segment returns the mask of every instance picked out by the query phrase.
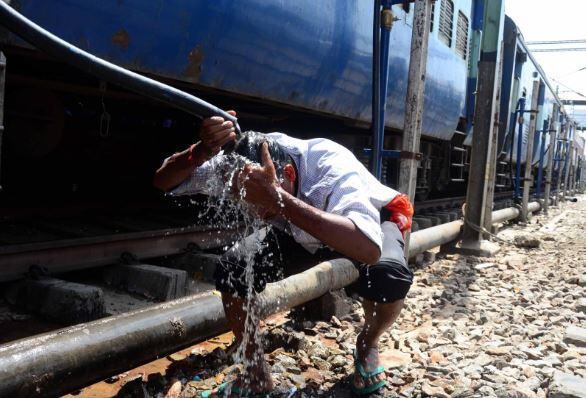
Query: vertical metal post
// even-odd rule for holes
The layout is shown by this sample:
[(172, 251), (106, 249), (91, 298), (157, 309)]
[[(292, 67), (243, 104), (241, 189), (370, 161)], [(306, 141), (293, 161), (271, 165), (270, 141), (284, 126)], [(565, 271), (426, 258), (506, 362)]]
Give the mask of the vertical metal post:
[(489, 170), (495, 171), (489, 167), (489, 163), (496, 163), (494, 156), (496, 152), (492, 150), (493, 136), (497, 130), (495, 125), (498, 121), (498, 115), (495, 111), (497, 88), (500, 78), (498, 64), (501, 55), (499, 52), (504, 20), (502, 0), (492, 0), (485, 3), (484, 14), (484, 28), (480, 54), (478, 84), (474, 122), (474, 129), (467, 195), (463, 238), (460, 248), (481, 255), (491, 255), (495, 248), (489, 249), (489, 242), (483, 242), (479, 226), (486, 225), (486, 217), (491, 217), (490, 212), (486, 212), (486, 203), (488, 187), (488, 180), (494, 179), (494, 175), (488, 177)]
[[(473, 0), (472, 11), (472, 30), (470, 40), (470, 48), (469, 59), (474, 60), (479, 59), (481, 48), (481, 44), (484, 9), (485, 0)], [(472, 122), (474, 117), (475, 99), (478, 76), (478, 66), (477, 62), (469, 62), (468, 67), (468, 75), (466, 101), (466, 117), (469, 122), (467, 125), (467, 133), (471, 131), (473, 126)]]
[[(416, 155), (419, 151), (424, 101), (424, 92), (430, 27), (432, 0), (416, 0), (414, 10), (414, 17), (411, 42), (410, 57), (407, 91), (405, 105), (405, 111), (404, 128), (402, 142), (402, 150), (407, 156), (402, 157), (400, 161), (399, 190), (409, 196), (410, 200), (414, 201), (417, 177), (417, 162)], [(409, 242), (408, 234), (406, 238), (405, 251), (408, 252)]]
[(550, 201), (552, 178), (554, 169), (554, 157), (556, 145), (557, 136), (558, 116), (559, 109), (557, 104), (554, 104), (553, 114), (551, 120), (551, 124), (549, 128), (550, 140), (549, 139), (548, 157), (547, 166), (545, 170), (545, 177), (544, 208), (544, 213), (547, 214), (549, 209)]
[(573, 143), (576, 126), (573, 122), (570, 126), (569, 136), (566, 143), (566, 147), (567, 149), (566, 154), (566, 158), (564, 164), (564, 180), (563, 199), (568, 195), (570, 176), (572, 166), (573, 162)]
[(543, 170), (545, 161), (545, 157), (546, 149), (545, 150), (546, 142), (546, 137), (548, 133), (549, 127), (549, 120), (545, 119), (543, 122), (543, 126), (540, 135), (540, 151), (537, 177), (536, 190), (536, 196), (539, 200), (541, 197), (542, 188), (543, 180)]
[(523, 124), (525, 110), (526, 98), (523, 97), (519, 99), (518, 131), (517, 140), (516, 172), (515, 177), (515, 200), (519, 200), (521, 196), (521, 168), (522, 160), (523, 134)]
[(578, 173), (578, 166), (580, 165), (580, 161), (578, 158), (578, 148), (574, 147), (574, 151), (573, 156), (574, 161), (572, 163), (572, 178), (570, 181), (570, 189), (573, 195), (577, 194), (576, 193), (576, 184)]
[(564, 141), (567, 135), (567, 127), (564, 114), (560, 115), (560, 121), (561, 129), (560, 136), (561, 138), (556, 141), (556, 154), (555, 158), (557, 167), (556, 178), (556, 186), (554, 198), (554, 205), (558, 205), (561, 185), (562, 175), (562, 166), (561, 162), (563, 155)]
[(2, 148), (4, 129), (4, 103), (5, 85), (6, 63), (6, 58), (3, 52), (0, 51), (0, 193), (2, 190)]
[(380, 71), (380, 40), (381, 0), (374, 0), (373, 42), (372, 85), (373, 98), (372, 101), (372, 118), (373, 140), (373, 150), (371, 158), (371, 162), (372, 174), (379, 179), (381, 175), (381, 152), (383, 143), (380, 136), (384, 134), (384, 126), (382, 126), (382, 133), (380, 123), (380, 104), (381, 100), (380, 91), (381, 86), (380, 82), (381, 78)]
[[(499, 123), (498, 116), (496, 116), (497, 118), (493, 126), (494, 131), (491, 135), (491, 141), (490, 145), (491, 151), (488, 159), (492, 159), (492, 161), (489, 160), (487, 167), (485, 184), (487, 184), (484, 214), (492, 214), (494, 203), (494, 195), (496, 182), (497, 152), (498, 145)], [(495, 116), (500, 114), (501, 91), (502, 83), (503, 59), (502, 55), (498, 64), (495, 101), (493, 111)], [(492, 231), (492, 216), (487, 217), (485, 217), (483, 226), (486, 231)], [(504, 54), (504, 41), (501, 41), (500, 54)], [(482, 239), (488, 239), (490, 235), (484, 234)]]
[(566, 137), (565, 146), (565, 153), (563, 171), (563, 185), (562, 198), (565, 199), (567, 192), (569, 169), (571, 158), (572, 145), (573, 141), (574, 125), (573, 123), (569, 123), (568, 129), (568, 133)]
[(570, 165), (568, 175), (569, 173), (568, 181), (568, 185), (567, 189), (568, 191), (568, 195), (573, 195), (573, 184), (575, 172), (575, 157), (576, 149), (572, 143), (570, 155), (571, 156), (570, 161)]
[(372, 110), (373, 134), (372, 173), (380, 180), (382, 176), (382, 153), (384, 144), (386, 97), (387, 97), (389, 55), (390, 33), (394, 18), (389, 4), (385, 3), (381, 12), (381, 0), (375, 0), (374, 9), (373, 40), (373, 99)]
[(523, 184), (523, 192), (521, 214), (521, 221), (526, 222), (528, 221), (528, 206), (530, 193), (530, 189), (532, 185), (533, 151), (537, 120), (538, 113), (537, 112), (540, 82), (538, 79), (533, 82), (533, 89), (531, 101), (530, 125), (529, 125), (526, 151), (527, 151)]

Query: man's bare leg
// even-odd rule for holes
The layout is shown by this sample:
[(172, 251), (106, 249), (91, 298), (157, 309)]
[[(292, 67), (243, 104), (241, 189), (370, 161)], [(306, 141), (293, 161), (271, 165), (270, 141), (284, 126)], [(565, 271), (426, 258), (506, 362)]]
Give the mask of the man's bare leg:
[(252, 319), (256, 324), (249, 328), (249, 334), (245, 336), (245, 323), (247, 315), (246, 308), (246, 300), (235, 297), (229, 294), (223, 294), (222, 297), (225, 313), (230, 326), (236, 338), (238, 345), (247, 340), (247, 346), (243, 347), (246, 361), (244, 378), (237, 382), (236, 385), (247, 390), (257, 393), (272, 391), (274, 387), (270, 372), (270, 369), (264, 358), (264, 351), (261, 345), (254, 337), (254, 332), (260, 327), (260, 323), (259, 319)]
[[(363, 303), (365, 318), (364, 328), (357, 337), (356, 348), (356, 355), (361, 364), (366, 372), (372, 372), (380, 365), (379, 358), (379, 350), (378, 346), (380, 337), (396, 320), (404, 304), (404, 300), (402, 299), (394, 302), (385, 304), (364, 300)], [(370, 385), (375, 384), (384, 378), (384, 374), (374, 376), (365, 382), (359, 374), (355, 374), (354, 379), (355, 387), (360, 389)]]

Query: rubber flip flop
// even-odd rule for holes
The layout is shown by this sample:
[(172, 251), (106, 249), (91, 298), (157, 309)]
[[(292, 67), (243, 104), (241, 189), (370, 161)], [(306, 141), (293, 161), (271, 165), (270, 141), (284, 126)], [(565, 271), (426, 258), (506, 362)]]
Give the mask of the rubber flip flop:
[(366, 387), (360, 388), (355, 386), (354, 382), (352, 382), (352, 390), (355, 394), (360, 395), (365, 395), (373, 393), (379, 390), (384, 387), (387, 383), (386, 379), (381, 380), (374, 384), (367, 385), (371, 377), (376, 376), (385, 372), (384, 366), (382, 365), (377, 367), (374, 371), (370, 372), (366, 372), (362, 365), (354, 353), (354, 363), (355, 369), (362, 379)]

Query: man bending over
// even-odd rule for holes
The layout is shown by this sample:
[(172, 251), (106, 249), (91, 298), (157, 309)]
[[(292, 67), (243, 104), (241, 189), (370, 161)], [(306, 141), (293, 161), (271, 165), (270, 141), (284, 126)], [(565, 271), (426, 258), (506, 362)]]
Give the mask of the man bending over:
[[(273, 282), (277, 276), (277, 255), (270, 257), (273, 263), (267, 264), (267, 253), (278, 247), (297, 248), (316, 259), (326, 251), (334, 251), (356, 261), (360, 276), (354, 287), (363, 300), (365, 324), (356, 341), (354, 387), (357, 394), (366, 394), (379, 390), (385, 385), (384, 370), (379, 361), (378, 350), (379, 339), (398, 317), (413, 278), (404, 256), (404, 243), (402, 234), (410, 228), (413, 210), (406, 196), (383, 185), (367, 171), (349, 150), (327, 139), (300, 140), (280, 133), (263, 134), (246, 131), (237, 141), (234, 151), (251, 160), (235, 178), (235, 184), (244, 188), (243, 200), (252, 205), (258, 215), (282, 231), (266, 235), (263, 249), (254, 256), (253, 296), (263, 291), (267, 282)], [(243, 283), (246, 265), (234, 255), (234, 248), (226, 252), (215, 272), (216, 286), (221, 293), (226, 315), (238, 342), (247, 341), (245, 349), (247, 380), (239, 380), (205, 396), (268, 396), (273, 387), (270, 371), (254, 338), (244, 337), (245, 303), (250, 290)], [(236, 140), (234, 126), (220, 117), (204, 119), (200, 133), (200, 140), (185, 151), (171, 155), (156, 172), (153, 184), (161, 190), (177, 195), (202, 193), (210, 195), (208, 179), (215, 175), (214, 171), (223, 161), (222, 146)], [(246, 246), (246, 242), (240, 242), (239, 247)]]

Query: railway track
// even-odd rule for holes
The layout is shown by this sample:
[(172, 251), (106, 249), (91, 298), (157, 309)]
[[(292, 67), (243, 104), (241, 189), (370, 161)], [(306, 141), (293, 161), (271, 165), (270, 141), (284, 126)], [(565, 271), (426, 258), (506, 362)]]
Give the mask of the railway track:
[[(45, 278), (47, 274), (66, 282), (98, 288), (103, 296), (103, 311), (96, 316), (118, 315), (126, 311), (149, 306), (154, 303), (212, 289), (211, 279), (213, 264), (223, 246), (229, 245), (239, 230), (221, 230), (212, 224), (194, 225), (192, 221), (197, 213), (191, 210), (137, 211), (129, 215), (74, 216), (56, 219), (40, 218), (34, 221), (13, 219), (5, 220), (0, 237), (0, 284), (6, 292), (22, 278), (30, 279)], [(0, 300), (0, 326), (7, 330), (17, 328), (16, 332), (6, 333), (0, 342), (5, 342), (55, 328), (76, 318), (60, 318), (54, 314), (44, 313), (5, 295), (3, 306)], [(180, 281), (187, 280), (184, 288), (152, 295), (139, 287), (129, 288), (129, 281), (112, 281), (112, 274), (119, 273), (119, 266), (137, 266), (152, 267), (156, 274), (161, 268), (178, 271)], [(416, 202), (415, 229), (420, 230), (460, 218), (465, 196)], [(511, 206), (510, 193), (506, 192), (495, 195), (495, 210)], [(145, 271), (137, 268), (131, 270), (134, 274)]]
[[(57, 219), (44, 217), (33, 220), (8, 219), (0, 223), (2, 227), (0, 234), (0, 258), (2, 266), (0, 270), (0, 283), (25, 277), (32, 265), (41, 267), (49, 274), (59, 273), (103, 266), (119, 262), (122, 254), (129, 254), (133, 257), (141, 260), (175, 255), (190, 251), (212, 250), (230, 244), (236, 230), (221, 230), (209, 223), (194, 224), (196, 211), (139, 211), (129, 215), (103, 215), (77, 216)], [(424, 201), (415, 203), (414, 231), (456, 220), (462, 216), (461, 208), (466, 199), (462, 196)], [(495, 193), (495, 210), (512, 206), (511, 192)]]
[[(160, 298), (146, 297), (135, 291), (134, 292), (125, 290), (128, 286), (119, 287), (106, 284), (99, 278), (102, 278), (104, 270), (112, 269), (112, 265), (108, 267), (99, 267), (91, 269), (84, 269), (79, 272), (70, 272), (59, 276), (68, 282), (81, 283), (94, 287), (98, 287), (103, 289), (104, 300), (106, 303), (106, 311), (100, 316), (108, 316), (110, 317), (104, 320), (104, 325), (110, 322), (118, 322), (115, 320), (119, 320), (124, 323), (136, 317), (139, 324), (135, 325), (138, 335), (132, 338), (136, 345), (142, 339), (150, 339), (150, 337), (140, 337), (143, 329), (140, 322), (143, 322), (143, 318), (141, 314), (145, 314), (150, 311), (155, 311), (155, 318), (148, 316), (147, 319), (159, 319), (162, 323), (158, 327), (162, 325), (168, 328), (169, 317), (168, 310), (175, 311), (174, 306), (180, 306), (185, 313), (181, 316), (190, 317), (195, 317), (208, 316), (208, 311), (217, 312), (218, 308), (221, 308), (221, 304), (215, 303), (220, 300), (209, 292), (204, 294), (203, 298), (208, 301), (211, 300), (206, 307), (205, 312), (202, 308), (203, 313), (195, 312), (193, 310), (193, 305), (187, 303), (185, 300), (196, 300), (196, 296), (185, 297), (185, 299), (176, 300), (171, 303), (165, 303), (159, 306), (153, 305), (158, 302), (165, 301)], [(40, 342), (44, 348), (45, 346), (44, 342), (47, 338), (52, 339), (59, 339), (62, 333), (51, 331), (60, 326), (55, 323), (43, 325), (41, 328), (35, 328), (29, 327), (27, 322), (42, 322), (43, 319), (46, 319), (46, 314), (30, 313), (23, 311), (15, 313), (9, 314), (9, 320), (11, 315), (16, 315), (16, 319), (12, 316), (12, 328), (18, 328), (22, 332), (18, 335), (13, 335), (10, 340), (0, 341), (4, 343), (14, 339), (23, 338), (41, 332), (49, 332), (45, 337), (36, 337), (27, 340)], [(423, 218), (437, 217), (431, 214), (439, 214), (443, 211), (452, 209), (448, 207), (450, 201), (452, 202), (452, 206), (457, 206), (460, 202), (460, 198), (452, 198), (448, 200), (436, 201), (424, 204), (429, 206), (427, 209), (429, 215), (427, 215)], [(102, 337), (107, 339), (111, 334), (110, 331), (104, 334), (98, 330), (94, 330), (91, 328), (102, 328), (102, 321), (100, 320), (93, 322), (84, 324), (88, 331), (87, 335), (91, 342), (101, 341)], [(222, 329), (222, 320), (213, 315), (210, 319), (204, 322), (200, 322), (194, 319), (195, 324), (188, 323), (190, 328), (194, 327), (198, 330), (204, 330), (208, 337), (210, 336), (210, 326), (209, 322), (218, 323), (216, 334)], [(169, 256), (163, 256), (162, 260), (154, 261), (160, 266), (165, 267), (176, 268), (179, 262), (175, 259), (184, 255), (190, 255), (193, 253), (185, 253), (185, 247), (182, 254), (177, 254)], [(214, 229), (210, 228), (200, 227), (198, 229), (194, 227), (189, 228), (185, 226), (182, 230), (190, 233), (192, 232), (208, 234)], [(7, 327), (2, 324), (5, 318), (6, 318), (4, 312), (13, 310), (12, 308), (8, 308), (5, 303), (0, 303), (0, 327), (5, 328)], [(213, 289), (212, 284), (206, 284), (202, 277), (197, 282), (199, 283), (198, 290), (200, 292)], [(415, 245), (417, 246), (417, 241), (422, 239), (426, 241), (429, 239), (422, 236), (427, 236), (425, 231), (421, 231), (421, 232), (413, 236)], [(296, 306), (307, 301), (307, 299), (300, 301), (299, 293), (293, 296), (296, 302), (289, 306)], [(63, 333), (70, 333), (66, 330), (71, 330), (72, 333), (79, 333), (79, 328), (74, 327), (67, 329), (63, 329)], [(128, 327), (121, 324), (113, 328), (113, 324), (108, 330), (118, 330), (121, 326), (123, 330), (127, 330)], [(128, 237), (128, 232), (122, 234), (118, 234), (118, 240), (121, 241)], [(190, 295), (194, 293), (194, 289), (186, 289), (183, 295)], [(177, 336), (172, 338), (181, 340), (185, 334), (177, 332)], [(6, 345), (5, 348), (11, 346), (19, 351), (18, 345), (13, 343), (10, 345)], [(143, 237), (152, 237), (152, 231), (147, 231)], [(417, 253), (421, 253), (421, 250), (428, 250), (429, 244), (424, 248), (417, 249)], [(280, 306), (284, 301), (278, 298), (274, 300)], [(185, 346), (185, 344), (176, 342), (172, 344), (180, 344), (176, 347)], [(280, 294), (283, 289), (280, 286), (276, 291)], [(218, 241), (212, 241), (215, 243), (210, 245), (210, 248), (216, 247), (213, 245), (218, 243)], [(36, 245), (48, 244), (46, 242), (37, 242)], [(120, 337), (121, 339), (125, 339), (126, 333), (123, 333)], [(140, 239), (141, 237), (135, 235), (141, 233), (134, 233), (134, 237)], [(538, 207), (533, 206), (534, 210), (539, 208), (539, 204), (534, 204)], [(461, 221), (454, 223), (450, 223), (458, 226), (455, 224), (461, 225)], [(130, 260), (128, 266), (135, 266)], [(333, 267), (338, 269), (337, 273), (341, 271), (341, 267)], [(305, 286), (305, 283), (298, 283), (299, 286)], [(510, 212), (515, 209), (507, 209), (506, 212)], [(329, 277), (327, 279), (335, 280), (337, 278)], [(433, 231), (442, 229), (440, 228), (433, 228)], [(75, 355), (75, 360), (78, 361), (79, 357)], [(5, 283), (6, 284), (16, 284), (15, 282)], [(185, 318), (186, 322), (192, 322), (191, 318), (189, 321)], [(56, 347), (61, 347), (56, 341)], [(130, 310), (129, 317), (125, 316)], [(79, 341), (75, 337), (72, 341)], [(452, 212), (452, 213), (456, 213), (455, 207)], [(191, 331), (188, 335), (193, 337)], [(177, 234), (181, 232), (180, 228), (177, 232)], [(81, 239), (93, 239), (87, 237)], [(124, 256), (128, 262), (128, 256)], [(352, 265), (349, 269), (355, 269)], [(340, 286), (343, 286), (349, 282), (346, 282)], [(81, 335), (79, 337), (83, 339), (85, 337)], [(323, 284), (322, 282), (318, 282), (318, 285)], [(497, 212), (493, 214), (502, 213), (503, 212)], [(276, 309), (271, 309), (268, 311), (273, 311)], [(119, 354), (125, 352), (121, 350)], [(132, 362), (131, 360), (128, 364), (129, 366)], [(113, 375), (115, 373), (106, 372)], [(59, 248), (55, 247), (53, 248), (56, 250)], [(284, 288), (288, 282), (285, 282)], [(17, 320), (20, 315), (21, 319)], [(55, 241), (52, 245), (56, 245)], [(137, 264), (138, 266), (142, 266), (141, 264)], [(161, 311), (160, 315), (157, 311)], [(173, 322), (171, 322), (171, 326), (173, 326)], [(108, 344), (106, 340), (104, 344)], [(156, 344), (154, 345), (158, 347), (161, 348)], [(512, 218), (510, 215), (508, 219)], [(432, 235), (436, 233), (437, 232), (433, 232)], [(224, 238), (228, 239), (226, 235)], [(119, 268), (115, 270), (118, 272)], [(226, 231), (221, 233), (227, 233)], [(160, 237), (162, 235), (156, 235)], [(124, 268), (126, 265), (122, 265)], [(94, 352), (90, 350), (89, 352)]]

